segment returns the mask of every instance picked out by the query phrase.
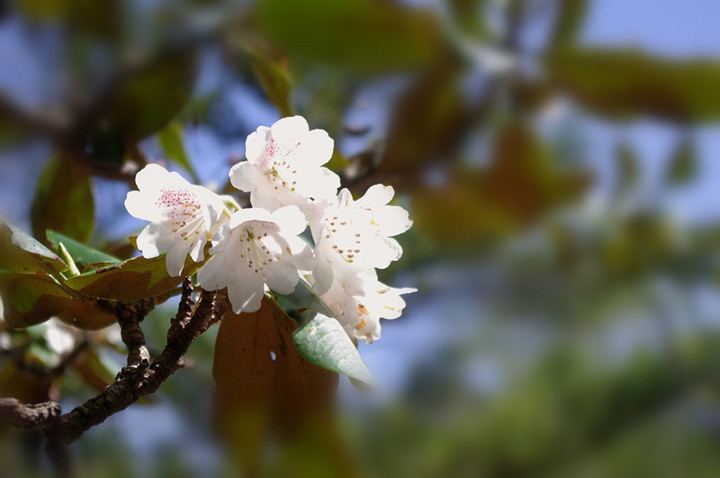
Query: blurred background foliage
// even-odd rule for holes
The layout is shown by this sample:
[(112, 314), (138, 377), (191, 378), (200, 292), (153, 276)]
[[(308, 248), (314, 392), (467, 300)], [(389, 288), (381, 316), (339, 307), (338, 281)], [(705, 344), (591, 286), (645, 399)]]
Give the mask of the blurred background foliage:
[[(589, 476), (717, 476), (720, 472), (720, 321), (717, 292), (720, 233), (719, 169), (712, 160), (720, 153), (720, 39), (712, 22), (720, 13), (714, 2), (632, 2), (589, 0), (328, 0), (235, 2), (228, 0), (143, 1), (11, 0), (0, 3), (0, 213), (44, 243), (49, 228), (123, 259), (134, 253), (127, 239), (140, 228), (121, 206), (136, 171), (149, 161), (162, 161), (194, 180), (228, 193), (227, 168), (243, 157), (245, 137), (259, 125), (296, 113), (337, 140), (331, 166), (357, 196), (376, 181), (394, 186), (416, 225), (401, 241), (406, 253), (381, 279), (418, 288), (401, 320), (385, 324), (382, 341), (360, 348), (379, 385), (367, 395), (341, 383), (340, 408), (347, 449), (338, 454), (328, 442), (311, 437), (287, 464), (262, 456), (269, 476), (353, 476), (436, 477)], [(92, 430), (72, 448), (83, 476), (230, 476), (234, 471), (211, 437), (214, 329), (192, 345), (187, 367), (164, 384), (160, 393)], [(122, 364), (123, 349), (114, 326), (90, 332), (52, 321), (31, 328), (1, 332), (0, 394), (34, 402), (58, 397), (67, 410), (110, 383)], [(37, 434), (1, 429), (0, 470), (3, 476), (33, 476), (46, 468)], [(173, 309), (156, 309), (143, 324), (152, 353), (160, 350)], [(102, 317), (85, 329), (105, 326)]]

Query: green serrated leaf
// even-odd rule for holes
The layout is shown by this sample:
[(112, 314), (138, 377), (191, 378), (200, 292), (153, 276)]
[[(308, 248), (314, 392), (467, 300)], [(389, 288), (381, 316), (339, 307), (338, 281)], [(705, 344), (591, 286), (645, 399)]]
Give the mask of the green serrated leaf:
[(0, 270), (29, 273), (38, 272), (59, 272), (67, 269), (67, 265), (55, 254), (49, 249), (32, 237), (25, 233), (16, 226), (0, 218), (0, 249), (2, 253), (0, 257)]
[(25, 328), (43, 322), (65, 310), (74, 298), (61, 287), (57, 281), (47, 274), (29, 274), (1, 273), (0, 278), (0, 295), (2, 299), (4, 320), (13, 328)]
[(185, 149), (182, 137), (183, 129), (181, 124), (177, 122), (172, 122), (157, 134), (157, 137), (167, 158), (173, 161), (185, 169), (191, 176), (194, 182), (200, 182), (199, 178), (196, 173), (188, 156)]
[(53, 247), (58, 247), (59, 243), (63, 244), (76, 263), (85, 266), (93, 264), (116, 264), (121, 262), (121, 260), (111, 255), (93, 248), (53, 230), (47, 230), (46, 235), (47, 239)]
[(88, 240), (94, 228), (94, 202), (91, 179), (87, 172), (64, 160), (59, 155), (49, 160), (38, 182), (31, 212), (33, 232), (36, 237), (44, 237), (46, 229), (53, 229), (80, 241)]
[(369, 385), (373, 385), (373, 378), (362, 359), (357, 349), (339, 322), (334, 318), (318, 313), (310, 320), (302, 324), (293, 334), (293, 341), (297, 349), (303, 357), (312, 363), (326, 369), (344, 374)]
[(201, 265), (188, 258), (181, 276), (173, 277), (168, 275), (165, 263), (165, 254), (155, 258), (149, 259), (142, 257), (133, 258), (119, 264), (101, 268), (69, 279), (65, 282), (67, 286), (90, 297), (118, 300), (137, 300), (155, 297), (170, 291), (179, 285), (183, 278), (194, 273)]

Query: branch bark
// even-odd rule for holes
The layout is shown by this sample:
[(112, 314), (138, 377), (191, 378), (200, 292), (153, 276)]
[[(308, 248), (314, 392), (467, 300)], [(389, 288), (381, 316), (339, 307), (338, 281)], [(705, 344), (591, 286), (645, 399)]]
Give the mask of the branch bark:
[(0, 419), (16, 426), (42, 430), (50, 441), (60, 444), (72, 443), (91, 427), (101, 423), (114, 414), (126, 408), (143, 396), (153, 393), (178, 369), (184, 365), (183, 357), (194, 340), (224, 315), (228, 303), (226, 293), (202, 291), (197, 308), (193, 302), (191, 281), (188, 277), (183, 284), (183, 291), (176, 316), (172, 320), (167, 336), (167, 344), (159, 356), (151, 364), (143, 332), (139, 325), (147, 312), (144, 307), (126, 304), (118, 304), (116, 310), (121, 328), (121, 338), (128, 348), (128, 363), (117, 375), (115, 381), (102, 392), (71, 411), (61, 415), (60, 405), (55, 402), (46, 402), (39, 404), (24, 404), (13, 398), (0, 399)]

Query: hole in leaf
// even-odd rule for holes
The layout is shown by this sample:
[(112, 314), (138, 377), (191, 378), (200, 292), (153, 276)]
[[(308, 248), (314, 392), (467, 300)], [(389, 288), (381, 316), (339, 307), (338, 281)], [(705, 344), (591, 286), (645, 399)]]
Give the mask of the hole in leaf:
[(270, 357), (273, 362), (275, 362), (277, 357), (275, 352), (274, 351), (270, 351)]

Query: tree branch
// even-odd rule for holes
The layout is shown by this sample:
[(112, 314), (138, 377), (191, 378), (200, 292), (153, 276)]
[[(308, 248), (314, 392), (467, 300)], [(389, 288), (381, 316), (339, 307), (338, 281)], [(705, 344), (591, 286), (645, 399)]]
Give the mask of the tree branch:
[(192, 299), (192, 287), (190, 279), (186, 278), (177, 314), (172, 320), (167, 336), (167, 344), (159, 356), (150, 364), (144, 336), (139, 324), (147, 312), (144, 307), (130, 304), (116, 304), (116, 310), (121, 328), (121, 336), (128, 349), (128, 364), (117, 375), (115, 381), (102, 392), (66, 414), (60, 415), (60, 405), (54, 402), (31, 405), (24, 404), (12, 398), (0, 399), (0, 419), (17, 426), (43, 430), (50, 441), (65, 444), (73, 443), (88, 429), (102, 422), (112, 415), (128, 407), (142, 396), (154, 393), (165, 380), (184, 364), (183, 357), (194, 340), (212, 325), (222, 318), (228, 305), (226, 291), (214, 292), (202, 291), (197, 308)]
[(59, 404), (53, 401), (44, 402), (35, 404), (24, 404), (14, 398), (0, 398), (0, 420), (17, 427), (29, 429), (37, 429), (46, 427), (54, 423), (61, 413), (61, 408)]

